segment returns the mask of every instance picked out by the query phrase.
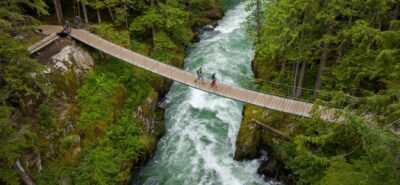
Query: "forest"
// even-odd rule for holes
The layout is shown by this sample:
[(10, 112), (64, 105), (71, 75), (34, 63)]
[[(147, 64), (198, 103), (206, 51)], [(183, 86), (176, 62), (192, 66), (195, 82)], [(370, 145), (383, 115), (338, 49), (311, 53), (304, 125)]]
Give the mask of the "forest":
[[(49, 24), (63, 25), (65, 21), (73, 22), (76, 16), (81, 17), (84, 25), (97, 34), (115, 43), (163, 62), (181, 67), (186, 50), (198, 39), (199, 29), (206, 25), (215, 25), (217, 20), (221, 18), (229, 0), (10, 0), (1, 0), (0, 6), (0, 184), (17, 184), (35, 182), (39, 184), (125, 184), (129, 182), (134, 168), (141, 165), (154, 154), (161, 131), (146, 130), (148, 123), (144, 119), (131, 115), (143, 109), (144, 115), (156, 120), (162, 120), (163, 111), (148, 104), (149, 100), (156, 102), (167, 93), (172, 82), (99, 52), (90, 50), (96, 65), (83, 77), (77, 76), (72, 70), (65, 73), (56, 70), (49, 74), (44, 73), (46, 66), (28, 54), (27, 47), (40, 40), (35, 31), (38, 25)], [(331, 122), (320, 119), (318, 110), (310, 120), (272, 111), (265, 122), (279, 129), (285, 127), (290, 140), (260, 137), (260, 148), (265, 147), (282, 162), (288, 178), (277, 178), (288, 184), (383, 184), (396, 185), (400, 183), (400, 0), (251, 0), (247, 9), (252, 12), (245, 27), (254, 44), (255, 56), (252, 65), (256, 78), (253, 82), (258, 90), (283, 96), (310, 101), (342, 110), (340, 114), (345, 120)], [(294, 122), (292, 129), (280, 125)], [(282, 86), (270, 84), (287, 84)]]
[(25, 0), (21, 1), (5, 0), (0, 3), (0, 59), (1, 63), (0, 118), (0, 184), (15, 184), (36, 182), (42, 184), (123, 184), (129, 181), (132, 169), (154, 154), (158, 134), (145, 129), (147, 122), (140, 116), (132, 117), (132, 113), (140, 109), (144, 117), (151, 117), (155, 120), (162, 119), (163, 111), (146, 108), (148, 100), (157, 102), (158, 97), (166, 93), (171, 82), (139, 69), (130, 66), (116, 59), (97, 52), (92, 53), (96, 66), (84, 77), (77, 76), (72, 70), (65, 73), (56, 70), (50, 74), (42, 73), (47, 68), (41, 63), (28, 55), (27, 47), (40, 39), (34, 31), (39, 24), (63, 24), (67, 21), (72, 23), (77, 15), (82, 17), (82, 22), (96, 33), (120, 45), (150, 56), (167, 63), (178, 65), (181, 61), (163, 54), (163, 50), (178, 56), (184, 56), (184, 48), (190, 46), (196, 31), (202, 25), (211, 24), (223, 14), (221, 2), (213, 0), (192, 0), (188, 1), (174, 0), (71, 0), (67, 1), (55, 0)]
[[(325, 0), (319, 1), (297, 0), (269, 0), (253, 4), (258, 13), (251, 18), (257, 23), (249, 26), (249, 31), (255, 40), (256, 54), (253, 65), (259, 85), (260, 90), (298, 98), (309, 98), (323, 105), (342, 109), (344, 120), (332, 123), (320, 120), (316, 111), (313, 119), (288, 118), (280, 113), (275, 112), (272, 119), (266, 121), (273, 125), (277, 122), (294, 122), (295, 126), (288, 132), (294, 140), (275, 143), (270, 146), (283, 162), (285, 167), (290, 173), (291, 179), (298, 184), (398, 184), (400, 180), (400, 142), (399, 138), (400, 120), (400, 13), (400, 0), (370, 0), (366, 1), (344, 0)], [(292, 88), (272, 86), (270, 82), (289, 84)]]

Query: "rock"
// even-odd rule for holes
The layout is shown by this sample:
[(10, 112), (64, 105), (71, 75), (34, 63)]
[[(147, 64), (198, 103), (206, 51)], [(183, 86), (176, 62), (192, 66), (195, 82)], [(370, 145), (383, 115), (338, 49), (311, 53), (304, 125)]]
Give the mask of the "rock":
[(70, 161), (74, 161), (75, 160), (79, 158), (77, 157), (79, 157), (81, 153), (81, 149), (80, 145), (78, 145), (74, 147), (69, 158), (70, 158)]
[(262, 139), (261, 134), (263, 129), (257, 124), (255, 124), (250, 120), (255, 119), (259, 120), (264, 110), (264, 108), (246, 104), (243, 110), (243, 116), (242, 123), (239, 130), (237, 137), (236, 144), (236, 149), (234, 159), (239, 161), (246, 160), (251, 160), (257, 158), (261, 156), (260, 144)]
[(220, 19), (223, 15), (223, 11), (219, 9), (212, 9), (205, 12), (205, 14), (206, 14), (208, 18), (218, 20), (216, 19)]
[(85, 75), (90, 68), (94, 65), (94, 63), (93, 59), (87, 51), (75, 45), (69, 45), (65, 47), (60, 51), (60, 52), (51, 57), (51, 62), (49, 65), (53, 68), (57, 69), (63, 72), (66, 72), (72, 70), (81, 77)]
[(18, 35), (13, 38), (16, 40), (24, 40), (25, 38), (26, 37), (22, 35)]
[(213, 31), (214, 29), (215, 28), (211, 25), (207, 25), (203, 27), (202, 30), (203, 31)]
[(269, 115), (269, 111), (267, 110), (266, 109), (263, 113), (263, 119), (266, 120), (267, 119)]
[(164, 135), (165, 131), (164, 115), (165, 113), (164, 109), (160, 108), (156, 108), (156, 110), (154, 112), (155, 115), (153, 121), (153, 127), (151, 131), (152, 134), (158, 139), (159, 139)]
[(283, 162), (277, 157), (276, 157), (274, 153), (269, 153), (268, 158), (268, 160), (264, 161), (260, 166), (257, 171), (259, 174), (264, 175), (268, 177), (271, 177), (279, 181), (283, 182), (287, 185), (295, 184), (295, 178), (290, 174), (292, 174), (289, 170), (285, 169), (285, 166)]
[(258, 125), (245, 120), (246, 121), (243, 121), (240, 127), (237, 137), (236, 144), (236, 148), (235, 152), (234, 159), (240, 161), (248, 159), (253, 159), (259, 157), (258, 144), (259, 146), (260, 135), (259, 131), (260, 129)]
[(73, 138), (72, 145), (80, 145), (81, 140), (80, 135), (73, 135)]

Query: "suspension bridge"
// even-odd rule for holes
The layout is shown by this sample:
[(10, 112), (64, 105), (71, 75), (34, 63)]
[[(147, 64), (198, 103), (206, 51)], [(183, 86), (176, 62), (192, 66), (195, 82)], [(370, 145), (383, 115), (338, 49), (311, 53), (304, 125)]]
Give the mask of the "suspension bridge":
[[(219, 80), (217, 88), (215, 88), (210, 86), (211, 81), (205, 79), (205, 85), (199, 82), (195, 82), (196, 76), (189, 72), (173, 66), (155, 60), (125, 48), (106, 40), (95, 34), (83, 29), (71, 29), (68, 35), (72, 38), (91, 47), (143, 69), (157, 74), (172, 80), (200, 90), (253, 105), (260, 106), (269, 109), (304, 117), (311, 117), (314, 104), (302, 100), (278, 96), (253, 90), (246, 89), (233, 84), (227, 83)], [(28, 48), (28, 51), (32, 54), (44, 48), (60, 37), (58, 34), (63, 31), (63, 27), (54, 25), (44, 25), (39, 28), (42, 34), (46, 35), (47, 37)], [(338, 119), (335, 113), (336, 109), (319, 106), (321, 119), (332, 121)]]

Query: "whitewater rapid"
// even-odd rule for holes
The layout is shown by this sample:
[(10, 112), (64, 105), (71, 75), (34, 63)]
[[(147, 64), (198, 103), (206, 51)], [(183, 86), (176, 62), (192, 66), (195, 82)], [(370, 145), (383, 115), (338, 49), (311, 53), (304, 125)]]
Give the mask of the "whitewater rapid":
[[(242, 116), (243, 104), (239, 102), (197, 90), (175, 82), (172, 86), (162, 106), (166, 109), (165, 117), (166, 133), (158, 144), (158, 149), (153, 159), (148, 162), (140, 171), (135, 184), (151, 185), (156, 184), (184, 185), (191, 184), (217, 184), (232, 185), (255, 184), (268, 184), (256, 173), (261, 160), (255, 160), (242, 162), (234, 161), (235, 143)], [(185, 61), (185, 69), (194, 73), (201, 65), (204, 69), (205, 77), (210, 78), (211, 74), (215, 72), (218, 80), (222, 80), (238, 85), (239, 77), (246, 76), (252, 79), (251, 61), (254, 56), (251, 40), (243, 28), (243, 24), (250, 13), (246, 10), (246, 3), (241, 3), (227, 11), (224, 17), (214, 31), (202, 33), (200, 42), (195, 44), (190, 50)]]

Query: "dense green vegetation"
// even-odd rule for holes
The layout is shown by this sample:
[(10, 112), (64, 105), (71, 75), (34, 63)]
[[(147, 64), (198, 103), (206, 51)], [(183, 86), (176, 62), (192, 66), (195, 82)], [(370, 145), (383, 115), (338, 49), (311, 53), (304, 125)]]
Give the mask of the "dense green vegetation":
[[(95, 65), (82, 80), (73, 70), (65, 72), (54, 70), (49, 74), (45, 74), (46, 67), (30, 57), (26, 51), (27, 46), (39, 40), (39, 36), (33, 32), (35, 26), (42, 24), (61, 24), (66, 20), (73, 22), (75, 16), (80, 15), (85, 23), (90, 23), (88, 28), (111, 41), (123, 46), (172, 64), (177, 66), (181, 59), (174, 58), (161, 52), (171, 53), (183, 57), (185, 49), (197, 34), (193, 31), (202, 25), (211, 24), (222, 15), (221, 1), (211, 0), (192, 0), (188, 1), (178, 0), (74, 0), (70, 1), (50, 0), (27, 0), (19, 1), (8, 0), (0, 2), (0, 87), (0, 184), (19, 184), (30, 179), (22, 179), (18, 176), (23, 172), (17, 168), (18, 161), (28, 176), (39, 184), (124, 184), (129, 178), (132, 170), (137, 161), (146, 160), (155, 150), (157, 138), (162, 131), (149, 130), (153, 120), (161, 120), (163, 115), (162, 111), (154, 110), (152, 106), (157, 103), (158, 97), (167, 92), (170, 82), (160, 77), (138, 69), (121, 61), (96, 52), (91, 55), (95, 58)], [(152, 47), (159, 51), (148, 49)]]
[[(136, 70), (127, 64), (115, 59), (109, 59), (102, 63), (97, 63), (93, 71), (88, 74), (77, 94), (77, 98), (78, 104), (81, 110), (77, 120), (77, 132), (80, 133), (82, 140), (80, 146), (82, 149), (79, 159), (74, 159), (74, 150), (51, 163), (38, 178), (39, 182), (43, 184), (51, 182), (58, 184), (57, 179), (62, 179), (83, 184), (110, 184), (121, 183), (125, 181), (129, 175), (126, 162), (137, 158), (145, 146), (145, 141), (143, 137), (148, 134), (140, 130), (141, 123), (132, 116), (132, 114), (147, 96), (151, 90), (151, 81), (147, 80), (148, 74), (142, 74), (145, 72)], [(60, 150), (67, 152), (69, 148), (77, 147), (73, 145), (74, 134), (59, 138), (62, 144)], [(133, 77), (132, 74), (137, 74), (137, 77)], [(64, 168), (57, 168), (62, 165)]]
[[(41, 22), (49, 24), (62, 23), (79, 15), (87, 22), (91, 22), (89, 27), (98, 34), (116, 43), (168, 63), (179, 65), (180, 60), (164, 53), (168, 52), (182, 57), (196, 34), (194, 30), (202, 25), (209, 24), (222, 15), (220, 0), (91, 0), (62, 1), (58, 0), (2, 0), (0, 7), (0, 184), (20, 184), (20, 171), (17, 167), (17, 162), (21, 163), (28, 175), (39, 184), (123, 184), (129, 178), (134, 162), (154, 149), (156, 138), (146, 127), (144, 121), (134, 115), (140, 106), (146, 115), (148, 99), (157, 101), (157, 92), (165, 93), (169, 83), (159, 77), (135, 68), (116, 59), (94, 52), (95, 66), (83, 79), (79, 79), (74, 72), (44, 74), (45, 66), (28, 56), (26, 47), (38, 39), (32, 29)], [(315, 89), (314, 97), (320, 102), (330, 101), (331, 105), (345, 107), (344, 121), (328, 122), (318, 119), (318, 111), (313, 119), (301, 119), (277, 113), (270, 113), (270, 119), (264, 121), (273, 124), (295, 122), (287, 133), (293, 140), (274, 140), (272, 147), (299, 184), (400, 184), (400, 139), (398, 134), (400, 113), (400, 2), (395, 0), (370, 0), (366, 1), (346, 0), (271, 0), (267, 1), (255, 0), (255, 17), (257, 28), (249, 27), (254, 34), (256, 54), (254, 68), (260, 83), (259, 89), (302, 98), (305, 93), (301, 88)], [(273, 87), (262, 81), (270, 81), (292, 85), (299, 88), (286, 89)], [(154, 48), (159, 51), (150, 50), (147, 46)]]
[[(262, 1), (261, 16), (261, 27), (259, 38), (254, 31), (254, 24), (250, 29), (253, 33), (256, 43), (256, 57), (253, 65), (262, 90), (271, 90), (271, 84), (262, 81), (272, 81), (278, 83), (288, 84), (297, 88), (288, 89), (272, 87), (273, 92), (283, 95), (304, 98), (304, 88), (317, 90), (312, 94), (320, 101), (330, 101), (330, 105), (344, 107), (344, 121), (328, 122), (318, 119), (318, 112), (313, 119), (300, 119), (283, 116), (279, 119), (265, 120), (270, 124), (280, 129), (280, 124), (287, 124), (288, 120), (295, 123), (286, 132), (291, 135), (293, 141), (268, 142), (269, 146), (275, 151), (287, 170), (291, 171), (297, 184), (400, 184), (400, 163), (399, 159), (400, 147), (399, 127), (400, 109), (400, 62), (400, 26), (399, 14), (400, 2), (392, 0), (366, 1), (331, 0), (316, 1), (300, 0), (272, 0)], [(272, 113), (271, 117), (282, 113)]]

